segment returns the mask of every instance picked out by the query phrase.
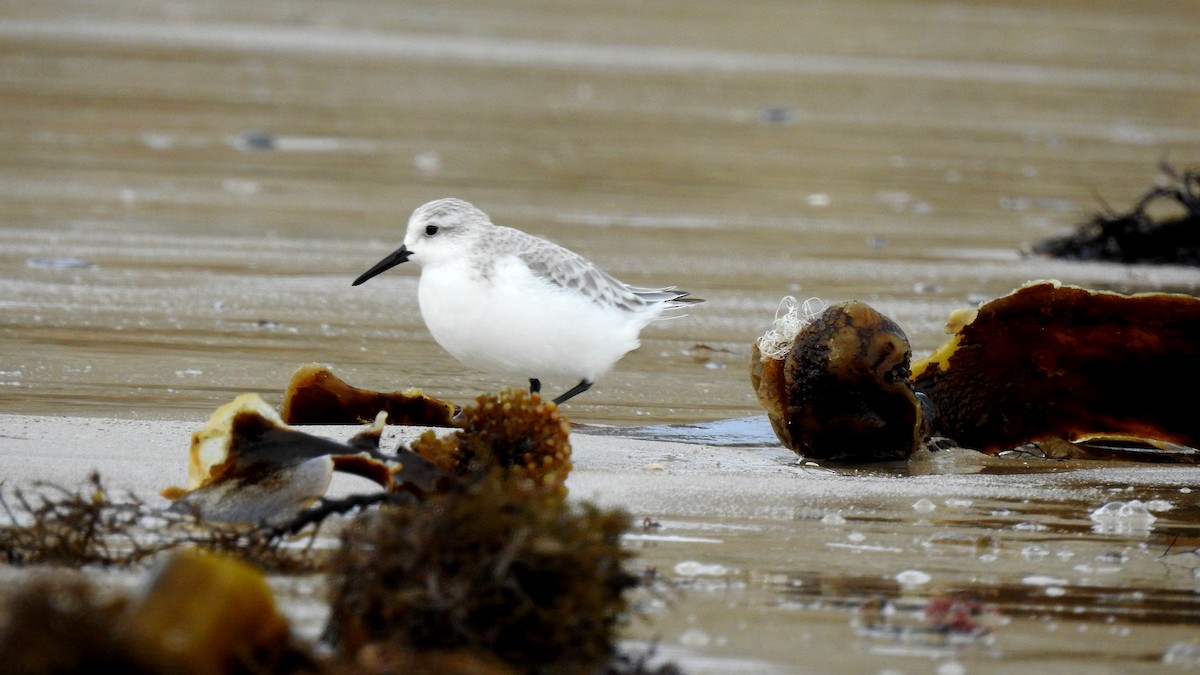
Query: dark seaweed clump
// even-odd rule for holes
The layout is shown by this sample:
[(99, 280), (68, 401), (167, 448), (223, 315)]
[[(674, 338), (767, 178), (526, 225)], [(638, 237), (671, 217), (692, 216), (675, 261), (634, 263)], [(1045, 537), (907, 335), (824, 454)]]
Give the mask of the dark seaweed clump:
[(563, 484), (572, 467), (568, 420), (562, 416), (557, 406), (523, 390), (509, 390), (493, 395), (478, 396), (475, 405), (464, 408), (456, 422), (458, 432), (439, 438), (431, 431), (424, 434), (413, 444), (412, 451), (430, 461), (458, 480), (473, 480), (497, 468), (514, 479), (513, 486), (528, 491), (548, 490), (565, 497), (566, 489)]
[[(1148, 190), (1129, 212), (1121, 213), (1108, 212), (1099, 214), (1069, 235), (1043, 239), (1030, 246), (1033, 253), (1055, 258), (1088, 261), (1200, 266), (1200, 173), (1193, 171), (1178, 172), (1165, 163), (1160, 167), (1172, 184)], [(1150, 206), (1165, 203), (1181, 208), (1182, 212), (1166, 218), (1157, 218), (1149, 213)]]
[(13, 489), (0, 492), (0, 507), (9, 521), (0, 527), (0, 561), (16, 566), (49, 565), (72, 567), (96, 566), (127, 567), (146, 563), (161, 553), (183, 545), (227, 554), (248, 561), (267, 571), (286, 573), (309, 572), (322, 565), (311, 548), (290, 546), (282, 531), (246, 525), (201, 522), (191, 514), (169, 512), (154, 508), (134, 495), (115, 497), (105, 488), (99, 475), (94, 472), (83, 486), (74, 490), (55, 485), (37, 485), (31, 490)]
[[(478, 405), (465, 410), (454, 434), (441, 438), (428, 434), (412, 447), (441, 477), (434, 489), (368, 493), (321, 501), (280, 526), (208, 523), (194, 514), (157, 510), (133, 496), (113, 498), (96, 475), (76, 491), (50, 485), (0, 490), (0, 509), (9, 522), (0, 526), (0, 561), (13, 565), (130, 566), (147, 563), (177, 548), (198, 548), (238, 558), (270, 573), (328, 572), (332, 611), (326, 634), (332, 649), (317, 658), (304, 648), (284, 652), (288, 663), (238, 660), (232, 669), (202, 671), (216, 673), (269, 672), (371, 675), (386, 673), (501, 673), (678, 674), (674, 664), (651, 665), (651, 654), (631, 655), (617, 651), (617, 633), (630, 613), (625, 592), (639, 581), (624, 568), (633, 555), (620, 545), (630, 519), (624, 511), (568, 502), (563, 483), (571, 467), (568, 423), (556, 407), (522, 391), (479, 398)], [(50, 584), (26, 582), (0, 604), (0, 663), (30, 663), (30, 673), (85, 672), (92, 663), (112, 666), (115, 672), (200, 672), (155, 652), (124, 627), (130, 601), (102, 602), (86, 582), (58, 581)], [(313, 541), (330, 516), (360, 515), (341, 523), (339, 550), (292, 546), (288, 536), (303, 531)], [(238, 599), (211, 593), (187, 598), (203, 605), (197, 615), (238, 610)], [(26, 627), (53, 637), (52, 641), (24, 639)], [(169, 642), (170, 634), (149, 640)]]
[(616, 632), (627, 608), (624, 591), (636, 584), (636, 578), (625, 571), (624, 564), (631, 554), (621, 548), (620, 537), (630, 523), (627, 513), (602, 510), (588, 504), (574, 506), (550, 492), (534, 496), (498, 471), (455, 492), (418, 504), (390, 506), (364, 515), (358, 526), (345, 530), (331, 576), (332, 612), (328, 637), (350, 655), (382, 642), (421, 652), (462, 651), (492, 656), (525, 672), (591, 672), (614, 659)]

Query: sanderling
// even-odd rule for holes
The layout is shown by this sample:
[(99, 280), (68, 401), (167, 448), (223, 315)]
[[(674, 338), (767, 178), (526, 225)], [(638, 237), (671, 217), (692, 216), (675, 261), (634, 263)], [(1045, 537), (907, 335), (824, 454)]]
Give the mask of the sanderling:
[(494, 225), (486, 214), (464, 200), (442, 199), (419, 206), (410, 217), (402, 246), (356, 279), (354, 286), (412, 258), (422, 266), (417, 295), (422, 316), (432, 336), (448, 353), (467, 366), (496, 375), (519, 375), (529, 379), (531, 392), (540, 391), (542, 377), (562, 376), (580, 379), (578, 384), (553, 400), (557, 405), (587, 390), (623, 356), (638, 346), (640, 330), (668, 310), (701, 301), (676, 288), (639, 288), (620, 282), (581, 256), (551, 242), (508, 227)]

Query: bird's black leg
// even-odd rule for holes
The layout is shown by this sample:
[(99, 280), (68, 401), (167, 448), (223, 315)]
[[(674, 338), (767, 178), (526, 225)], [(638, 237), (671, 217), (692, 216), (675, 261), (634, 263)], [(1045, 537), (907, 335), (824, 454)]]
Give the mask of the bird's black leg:
[(531, 394), (535, 394), (540, 392), (541, 386), (540, 380), (536, 378), (530, 378), (529, 381), (530, 385), (529, 390)]
[(576, 385), (553, 400), (556, 405), (560, 405), (564, 402), (573, 397), (588, 390), (592, 385), (593, 383), (585, 379), (583, 379)]

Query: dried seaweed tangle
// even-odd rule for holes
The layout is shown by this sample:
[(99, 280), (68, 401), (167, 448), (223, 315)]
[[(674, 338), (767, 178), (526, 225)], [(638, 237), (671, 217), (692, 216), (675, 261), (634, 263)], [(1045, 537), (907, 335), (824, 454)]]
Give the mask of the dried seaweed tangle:
[(329, 637), (350, 654), (382, 642), (420, 651), (462, 650), (495, 656), (527, 673), (554, 666), (554, 672), (583, 672), (613, 659), (616, 631), (627, 609), (624, 591), (638, 582), (623, 566), (632, 554), (620, 546), (620, 536), (630, 525), (625, 512), (571, 504), (554, 493), (528, 494), (516, 478), (495, 470), (483, 478), (425, 503), (388, 507), (366, 514), (357, 527), (345, 529), (331, 578), (332, 610)]
[[(0, 507), (10, 523), (0, 527), (0, 559), (13, 565), (132, 566), (181, 546), (233, 556), (268, 573), (328, 572), (332, 613), (326, 633), (335, 650), (317, 659), (304, 644), (248, 657), (237, 630), (209, 630), (244, 617), (245, 588), (261, 584), (217, 561), (200, 562), (183, 593), (157, 602), (168, 610), (166, 630), (213, 642), (213, 663), (235, 663), (202, 670), (169, 654), (155, 662), (143, 659), (154, 652), (134, 644), (122, 620), (128, 606), (101, 603), (86, 582), (26, 583), (0, 610), (18, 613), (33, 630), (59, 635), (44, 625), (77, 626), (82, 636), (61, 636), (67, 647), (56, 651), (43, 641), (25, 641), (19, 626), (0, 626), (0, 657), (37, 664), (28, 673), (70, 672), (79, 663), (111, 664), (124, 672), (265, 672), (361, 675), (395, 672), (424, 673), (679, 673), (674, 665), (651, 666), (648, 655), (630, 655), (617, 650), (617, 631), (630, 616), (626, 593), (639, 579), (624, 568), (633, 554), (620, 545), (630, 517), (623, 511), (567, 502), (564, 481), (571, 467), (568, 423), (556, 407), (522, 390), (482, 397), (462, 414), (456, 433), (440, 438), (427, 433), (412, 448), (440, 476), (428, 490), (401, 480), (402, 489), (320, 499), (287, 522), (275, 525), (207, 523), (196, 514), (157, 510), (133, 496), (114, 500), (96, 473), (77, 491), (49, 485), (0, 491)], [(330, 518), (362, 511), (340, 529), (341, 546), (335, 551), (311, 546)], [(194, 623), (175, 624), (181, 603), (195, 610)], [(149, 645), (171, 643), (162, 632), (149, 634)], [(309, 538), (309, 547), (291, 545), (295, 532)], [(397, 455), (399, 465), (416, 464), (404, 450)], [(180, 550), (165, 558), (175, 562), (190, 552)], [(269, 590), (257, 602), (269, 604)], [(193, 593), (198, 584), (210, 592)]]
[[(1030, 246), (1032, 252), (1050, 257), (1074, 260), (1200, 266), (1200, 172), (1193, 170), (1179, 172), (1164, 161), (1159, 167), (1171, 184), (1148, 189), (1129, 212), (1117, 213), (1110, 209), (1096, 216), (1069, 235), (1043, 239)], [(1157, 219), (1149, 213), (1150, 207), (1166, 202), (1182, 208), (1183, 213), (1170, 218)]]
[(203, 523), (191, 514), (173, 513), (154, 508), (131, 494), (123, 501), (113, 499), (97, 473), (93, 473), (85, 485), (74, 491), (57, 485), (37, 484), (32, 492), (16, 488), (0, 493), (0, 504), (9, 522), (0, 528), (0, 559), (11, 565), (105, 566), (126, 567), (149, 561), (157, 555), (180, 546), (191, 546), (235, 556), (271, 572), (296, 573), (313, 571), (325, 565), (310, 547), (291, 547), (283, 529), (272, 530), (245, 525)]
[(542, 400), (540, 396), (523, 390), (505, 389), (498, 395), (478, 396), (475, 405), (464, 408), (456, 424), (460, 431), (440, 439), (431, 431), (424, 434), (413, 444), (412, 451), (434, 463), (453, 477), (468, 481), (479, 477), (496, 467), (520, 480), (513, 484), (525, 490), (552, 490), (563, 496), (567, 495), (564, 483), (571, 468), (568, 421), (553, 404)]

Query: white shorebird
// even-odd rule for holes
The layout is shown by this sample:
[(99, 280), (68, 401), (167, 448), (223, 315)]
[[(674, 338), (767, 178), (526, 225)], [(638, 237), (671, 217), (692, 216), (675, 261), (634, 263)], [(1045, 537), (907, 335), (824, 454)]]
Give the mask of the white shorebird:
[(617, 280), (580, 255), (548, 241), (511, 228), (493, 224), (485, 213), (463, 200), (441, 199), (419, 206), (410, 217), (402, 246), (353, 281), (354, 286), (411, 259), (421, 265), (418, 293), (420, 310), (431, 335), (448, 353), (467, 366), (497, 375), (518, 375), (529, 379), (531, 392), (540, 392), (540, 378), (556, 376), (579, 378), (578, 384), (553, 400), (557, 405), (587, 390), (624, 355), (639, 346), (639, 331), (652, 321), (664, 317), (664, 312), (699, 300), (676, 288), (637, 288)]

